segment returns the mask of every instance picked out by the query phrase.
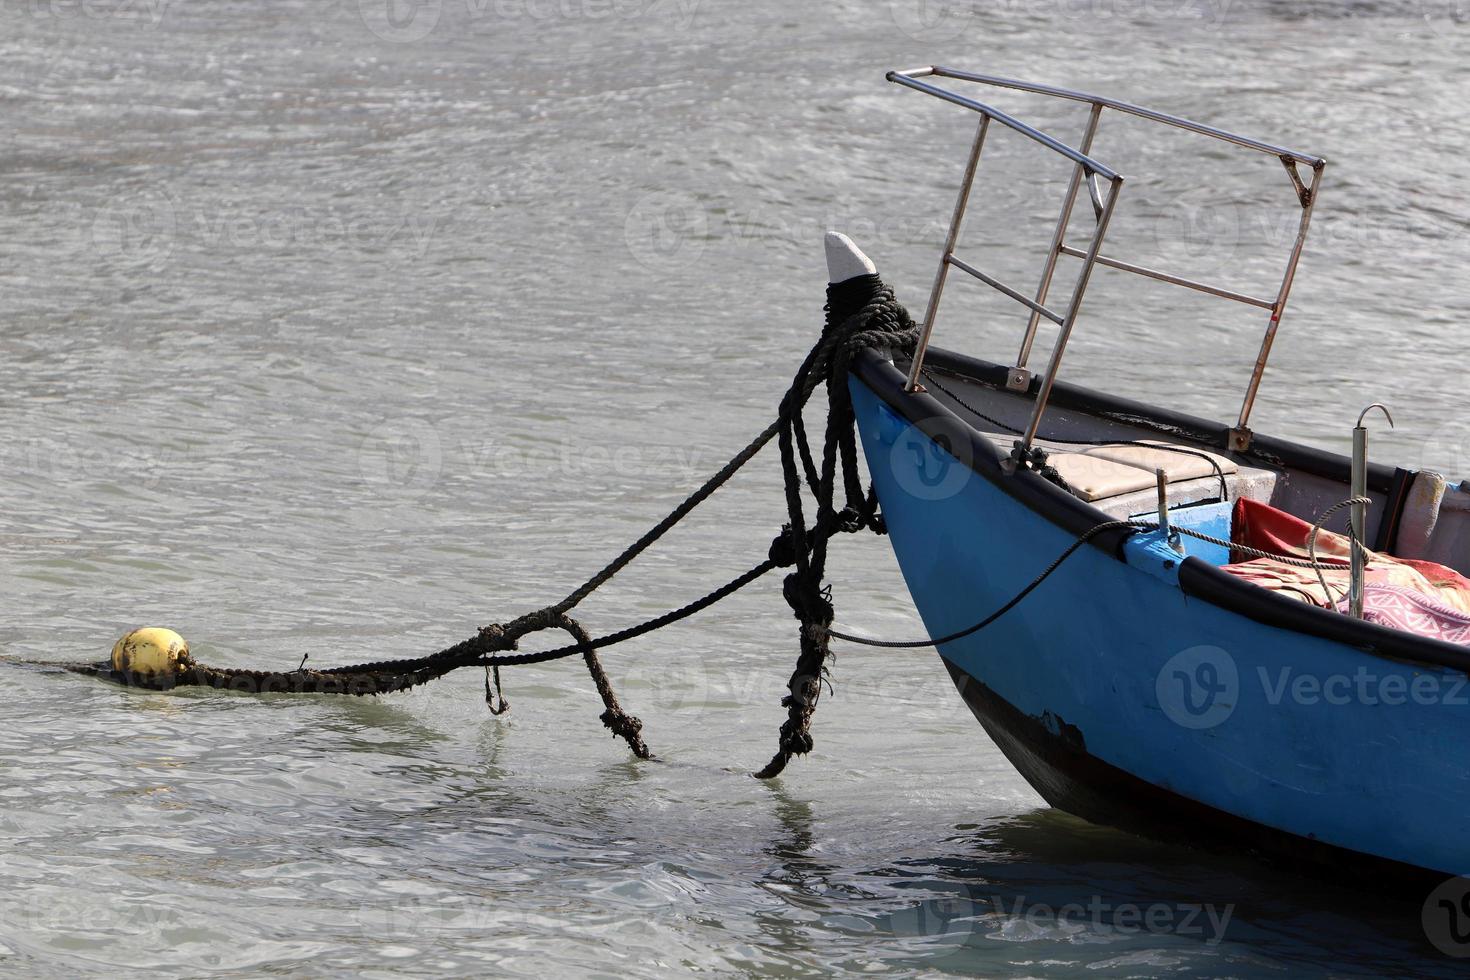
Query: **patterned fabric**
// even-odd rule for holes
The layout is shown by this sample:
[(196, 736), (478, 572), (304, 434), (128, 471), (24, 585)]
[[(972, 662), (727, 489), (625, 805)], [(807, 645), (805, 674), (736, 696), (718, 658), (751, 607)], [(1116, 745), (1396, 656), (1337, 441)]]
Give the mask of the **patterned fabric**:
[[(1340, 564), (1319, 554), (1319, 560), (1334, 563), (1321, 574), (1328, 587), (1324, 594), (1321, 580), (1313, 569), (1292, 566), (1271, 558), (1261, 558), (1223, 566), (1223, 570), (1261, 586), (1325, 608), (1335, 608), (1349, 590), (1350, 570), (1346, 564)], [(1452, 579), (1428, 575), (1418, 567), (1424, 563), (1407, 563), (1382, 555), (1374, 555), (1365, 569), (1365, 586), (1397, 587), (1418, 592), (1463, 615), (1470, 616), (1470, 587), (1461, 587)]]
[[(1450, 567), (1427, 561), (1405, 559), (1370, 551), (1365, 570), (1365, 620), (1418, 634), (1470, 645), (1470, 580)], [(1350, 579), (1347, 537), (1324, 529), (1317, 534), (1316, 554), (1319, 561), (1332, 566), (1321, 573), (1328, 586), (1325, 593), (1316, 570), (1291, 566), (1269, 557), (1228, 563), (1223, 570), (1268, 589), (1320, 607), (1345, 611)], [(1243, 499), (1237, 501), (1232, 517), (1232, 542), (1300, 560), (1308, 558), (1307, 541), (1312, 525), (1288, 513), (1261, 503)]]
[[(1470, 616), (1449, 607), (1420, 592), (1394, 585), (1366, 585), (1364, 591), (1364, 621), (1456, 644), (1470, 645)], [(1336, 607), (1339, 612), (1348, 613), (1348, 603), (1343, 599)]]

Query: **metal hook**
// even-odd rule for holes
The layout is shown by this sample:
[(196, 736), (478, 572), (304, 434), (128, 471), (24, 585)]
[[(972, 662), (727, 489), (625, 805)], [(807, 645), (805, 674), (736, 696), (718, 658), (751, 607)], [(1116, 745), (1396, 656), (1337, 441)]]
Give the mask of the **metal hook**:
[(1357, 428), (1363, 428), (1366, 415), (1375, 408), (1380, 409), (1386, 417), (1391, 428), (1395, 428), (1395, 424), (1389, 409), (1383, 403), (1375, 402), (1366, 407), (1360, 414), (1357, 424)]
[(1364, 424), (1367, 415), (1375, 408), (1381, 410), (1392, 428), (1394, 423), (1391, 413), (1384, 404), (1376, 402), (1362, 410), (1352, 434), (1353, 448), (1350, 467), (1350, 484), (1351, 496), (1356, 502), (1352, 504), (1350, 512), (1350, 570), (1349, 613), (1353, 618), (1362, 619), (1363, 615), (1367, 556), (1363, 542), (1366, 535), (1367, 519), (1367, 431)]

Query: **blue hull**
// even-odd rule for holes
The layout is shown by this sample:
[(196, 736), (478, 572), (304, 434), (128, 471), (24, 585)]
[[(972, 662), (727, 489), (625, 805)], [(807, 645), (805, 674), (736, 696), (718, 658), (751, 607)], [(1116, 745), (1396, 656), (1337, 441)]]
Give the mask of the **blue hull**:
[[(1343, 871), (1419, 881), (1470, 872), (1470, 689), (1460, 668), (1382, 656), (1370, 631), (1357, 644), (1278, 625), (1299, 613), (1268, 604), (1258, 616), (1202, 599), (1181, 585), (1181, 572), (1197, 575), (1152, 535), (1105, 537), (1079, 551), (1027, 599), (982, 632), (946, 644), (939, 650), (964, 697), (1001, 749), (1050, 804), (1092, 820), (1222, 847), (1241, 847)], [(934, 437), (903, 404), (922, 399), (897, 393), (902, 378), (891, 365), (869, 357), (851, 383), (861, 440), (899, 564), (926, 628), (936, 638), (969, 627), (1016, 594), (1077, 538), (1084, 507), (1051, 486), (1033, 475), (1001, 476), (989, 444)], [(1031, 481), (1023, 494), (1005, 480)]]

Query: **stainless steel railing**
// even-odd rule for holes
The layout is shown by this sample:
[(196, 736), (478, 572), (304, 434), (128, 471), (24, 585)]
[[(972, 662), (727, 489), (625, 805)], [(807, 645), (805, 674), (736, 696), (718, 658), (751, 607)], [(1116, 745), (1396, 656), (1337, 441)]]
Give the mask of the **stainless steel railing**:
[[(1028, 390), (1033, 376), (1027, 367), (1042, 317), (1061, 327), (1022, 442), (1028, 449), (1039, 427), (1094, 268), (1100, 265), (1270, 311), (1270, 318), (1229, 445), (1241, 451), (1250, 445), (1249, 419), (1291, 289), (1327, 160), (1125, 102), (1066, 89), (934, 66), (909, 70), (888, 72), (887, 79), (978, 113), (980, 118), (933, 287), (908, 380), (909, 391), (920, 390), (919, 378), (950, 267), (958, 268), (1030, 310), (1015, 366), (1010, 369), (1007, 385), (1016, 391)], [(1138, 265), (1100, 252), (1125, 178), (1090, 155), (1105, 108), (1278, 157), (1287, 172), (1301, 208), (1299, 227), (1276, 297), (1268, 299)], [(1037, 289), (1030, 297), (956, 257), (955, 250), (991, 121), (998, 122), (1073, 162), (1072, 174)], [(1072, 147), (987, 104), (927, 82), (925, 78), (947, 78), (1087, 103), (1091, 109), (1080, 149)], [(1061, 313), (1045, 305), (1060, 256), (1079, 258), (1083, 262), (1068, 308)], [(1089, 248), (1080, 249), (1066, 243), (1066, 234), (1082, 187), (1086, 187), (1096, 225)], [(1299, 165), (1312, 169), (1311, 184), (1304, 182)], [(1109, 184), (1105, 192), (1099, 185), (1099, 178)]]

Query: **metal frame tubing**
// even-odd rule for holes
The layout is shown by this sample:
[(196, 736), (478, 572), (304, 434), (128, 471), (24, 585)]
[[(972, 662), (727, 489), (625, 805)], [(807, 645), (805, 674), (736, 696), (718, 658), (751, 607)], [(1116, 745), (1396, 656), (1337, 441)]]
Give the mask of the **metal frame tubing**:
[[(1245, 449), (1252, 439), (1248, 423), (1302, 254), (1327, 160), (1126, 102), (1072, 90), (935, 66), (887, 73), (891, 81), (979, 113), (981, 118), (933, 287), (907, 385), (909, 391), (920, 390), (919, 379), (950, 266), (957, 267), (1028, 308), (1030, 312), (1009, 386), (1020, 390), (1030, 385), (1027, 367), (1042, 316), (1060, 324), (1060, 331), (1023, 443), (1028, 448), (1034, 438), (1094, 268), (1104, 266), (1269, 311), (1270, 317), (1231, 439), (1232, 449)], [(1302, 210), (1298, 232), (1274, 301), (1102, 255), (1101, 244), (1116, 206), (1123, 177), (1090, 155), (1105, 107), (1280, 158), (1287, 171)], [(1072, 161), (1074, 167), (1034, 300), (956, 257), (955, 251), (989, 125), (992, 119)], [(930, 77), (955, 79), (1090, 104), (1089, 119), (1080, 148), (1074, 148), (988, 105), (922, 80)], [(1061, 316), (1045, 305), (1061, 255), (1084, 260), (1067, 313)], [(1086, 251), (1067, 244), (1066, 235), (1084, 181), (1098, 222), (1091, 244)], [(1310, 187), (1302, 181), (1297, 164), (1304, 164), (1314, 171)], [(1111, 183), (1105, 203), (1097, 184), (1099, 176)]]

